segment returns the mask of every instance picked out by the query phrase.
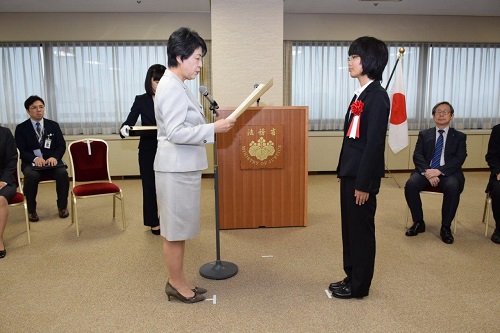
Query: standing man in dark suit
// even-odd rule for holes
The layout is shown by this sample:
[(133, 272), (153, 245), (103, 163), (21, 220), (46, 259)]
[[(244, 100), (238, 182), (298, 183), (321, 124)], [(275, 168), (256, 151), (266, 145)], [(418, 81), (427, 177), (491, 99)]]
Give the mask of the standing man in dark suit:
[(493, 216), (496, 223), (496, 227), (491, 239), (495, 244), (500, 244), (500, 123), (499, 125), (494, 126), (490, 136), (487, 153), (485, 157), (491, 171), (490, 179), (486, 191), (489, 192), (492, 200), (492, 206)]
[(438, 187), (443, 191), (442, 218), (442, 223), (440, 234), (442, 241), (447, 244), (452, 244), (454, 240), (450, 227), (457, 210), (461, 193), (464, 188), (465, 178), (462, 170), (462, 166), (467, 156), (466, 147), (466, 134), (451, 128), (450, 123), (454, 116), (454, 109), (450, 103), (443, 101), (433, 106), (432, 113), (436, 126), (429, 129), (420, 131), (413, 156), (413, 160), (416, 168), (405, 185), (405, 197), (412, 215), (413, 225), (406, 231), (406, 236), (415, 236), (425, 231), (425, 223), (423, 217), (422, 204), (419, 192), (430, 186)]
[(380, 84), (383, 72), (388, 60), (388, 50), (385, 43), (372, 37), (361, 37), (354, 41), (349, 48), (349, 56), (348, 61), (349, 73), (352, 78), (357, 78), (360, 84), (346, 114), (344, 128), (344, 138), (337, 171), (340, 182), (340, 189), (344, 270), (347, 276), (341, 281), (330, 284), (329, 288), (334, 297), (343, 299), (352, 298), (361, 298), (368, 295), (373, 276), (375, 260), (375, 228), (376, 196), (379, 191), (381, 178), (384, 174), (384, 157), (386, 133), (388, 122), (390, 103), (386, 90)]
[(17, 126), (15, 132), (16, 143), (19, 150), (22, 162), (21, 166), (24, 176), (24, 185), (23, 190), (26, 197), (30, 222), (36, 222), (40, 220), (36, 211), (36, 198), (39, 184), (42, 175), (46, 175), (55, 180), (56, 184), (58, 213), (60, 218), (65, 218), (69, 216), (67, 208), (69, 185), (69, 180), (65, 165), (61, 168), (62, 162), (62, 158), (66, 150), (66, 144), (62, 133), (58, 123), (44, 118), (45, 106), (43, 99), (38, 96), (30, 96), (24, 103), (25, 108), (30, 118)]

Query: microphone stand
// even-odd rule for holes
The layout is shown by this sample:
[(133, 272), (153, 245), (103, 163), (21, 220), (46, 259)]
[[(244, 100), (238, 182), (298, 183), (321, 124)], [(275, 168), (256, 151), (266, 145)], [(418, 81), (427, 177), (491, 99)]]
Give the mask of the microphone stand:
[[(202, 265), (199, 271), (201, 276), (209, 279), (220, 280), (230, 278), (237, 274), (239, 268), (233, 263), (220, 260), (220, 232), (219, 209), (219, 199), (218, 176), (217, 142), (217, 136), (215, 133), (214, 144), (214, 168), (215, 202), (216, 235), (216, 261)], [(218, 107), (215, 102), (210, 105), (214, 123), (216, 116), (216, 110)]]

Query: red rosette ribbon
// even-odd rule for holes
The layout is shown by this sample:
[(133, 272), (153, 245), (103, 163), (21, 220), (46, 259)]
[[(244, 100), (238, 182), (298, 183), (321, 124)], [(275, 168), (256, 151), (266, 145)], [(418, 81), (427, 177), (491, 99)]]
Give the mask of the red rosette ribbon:
[(361, 100), (357, 100), (351, 104), (350, 108), (353, 115), (346, 137), (347, 136), (350, 138), (359, 138), (360, 117), (363, 110), (364, 104)]

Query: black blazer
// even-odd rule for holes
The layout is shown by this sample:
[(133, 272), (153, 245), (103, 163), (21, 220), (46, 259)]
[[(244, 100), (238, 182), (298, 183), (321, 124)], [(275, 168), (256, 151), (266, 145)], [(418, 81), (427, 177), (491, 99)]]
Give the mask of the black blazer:
[[(437, 168), (446, 176), (454, 175), (460, 181), (460, 191), (462, 191), (465, 183), (465, 178), (462, 170), (462, 166), (467, 156), (466, 147), (466, 134), (456, 130), (454, 128), (450, 128), (446, 138), (444, 157), (445, 164)], [(434, 126), (432, 128), (420, 131), (418, 137), (415, 149), (413, 156), (413, 160), (416, 168), (413, 173), (421, 173), (430, 168), (430, 164), (434, 154), (436, 139), (436, 130)]]
[(50, 148), (45, 148), (43, 143), (40, 148), (36, 134), (30, 119), (28, 119), (17, 126), (15, 132), (15, 138), (17, 146), (20, 152), (23, 168), (24, 170), (24, 165), (33, 163), (33, 161), (36, 157), (33, 151), (39, 148), (44, 159), (52, 157), (59, 161), (61, 160), (65, 153), (66, 149), (66, 143), (59, 125), (57, 122), (44, 118), (44, 125), (43, 142), (50, 137), (51, 141)]
[(500, 173), (500, 124), (498, 124), (493, 127), (490, 137), (488, 145), (488, 150), (485, 156), (486, 162), (487, 162), (491, 172), (490, 179), (487, 187), (485, 192), (489, 192), (492, 184), (496, 179), (498, 173)]
[(385, 169), (384, 158), (386, 134), (387, 129), (390, 106), (389, 98), (386, 91), (378, 81), (374, 81), (365, 88), (358, 99), (365, 103), (360, 118), (359, 139), (353, 139), (346, 137), (349, 126), (350, 105), (345, 117), (344, 130), (344, 137), (338, 165), (337, 169), (338, 177), (355, 177), (355, 189), (365, 192), (378, 193), (380, 185), (380, 178), (383, 177)]
[[(135, 125), (137, 121), (139, 116), (141, 117), (141, 126), (156, 126), (156, 120), (154, 112), (154, 103), (152, 97), (146, 93), (142, 95), (137, 95), (133, 104), (130, 112), (125, 122), (120, 126), (122, 127), (125, 125), (131, 126)], [(141, 136), (138, 148), (146, 150), (152, 150), (156, 151), (157, 147), (157, 140), (156, 136)]]
[(4, 182), (13, 186), (16, 187), (15, 173), (17, 166), (17, 160), (18, 162), (15, 140), (9, 128), (0, 127), (0, 181)]

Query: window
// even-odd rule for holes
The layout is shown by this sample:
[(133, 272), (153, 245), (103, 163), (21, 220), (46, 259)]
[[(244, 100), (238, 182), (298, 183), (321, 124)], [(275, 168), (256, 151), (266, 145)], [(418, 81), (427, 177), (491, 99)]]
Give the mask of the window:
[[(384, 73), (382, 84), (385, 88), (396, 61), (400, 46), (405, 48), (402, 66), (405, 86), (409, 129), (418, 130), (433, 126), (431, 108), (438, 102), (445, 100), (451, 103), (455, 110), (454, 127), (461, 129), (469, 129), (490, 128), (499, 122), (500, 92), (500, 45), (473, 45), (414, 43), (388, 43), (389, 51), (389, 61)], [(358, 81), (349, 77), (347, 65), (349, 42), (294, 42), (292, 48), (292, 105), (309, 105), (309, 130), (342, 130), (348, 103), (358, 85)], [(388, 90), (393, 86), (390, 82)]]
[[(60, 123), (63, 133), (67, 135), (78, 134), (92, 135), (117, 133), (121, 124), (127, 117), (136, 95), (145, 93), (144, 82), (147, 70), (152, 65), (158, 63), (166, 65), (166, 42), (58, 42), (38, 44), (0, 44), (0, 61), (2, 65), (2, 76), (0, 80), (0, 108), (8, 112), (0, 112), (0, 124), (12, 129), (27, 118), (23, 103), (29, 95), (38, 95), (44, 99), (46, 104), (46, 117)], [(198, 95), (199, 79), (185, 82), (197, 97)]]

